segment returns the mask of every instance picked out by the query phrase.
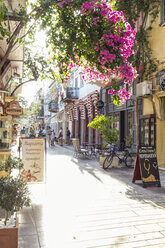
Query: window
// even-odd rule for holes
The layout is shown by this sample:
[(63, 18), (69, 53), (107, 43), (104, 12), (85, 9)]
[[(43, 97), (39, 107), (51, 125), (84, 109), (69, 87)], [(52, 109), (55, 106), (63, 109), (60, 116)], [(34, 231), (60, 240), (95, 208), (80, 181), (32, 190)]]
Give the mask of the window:
[(133, 131), (133, 111), (129, 111), (129, 109), (127, 115), (128, 113), (128, 135), (132, 135)]
[(84, 85), (84, 81), (81, 77), (80, 79), (80, 87), (83, 87)]
[(71, 85), (71, 79), (69, 79), (67, 85), (69, 88)]
[(165, 0), (161, 0), (161, 24), (164, 24), (165, 22)]
[(155, 147), (155, 141), (156, 139), (155, 134), (156, 136), (155, 131), (155, 119), (154, 117), (150, 117), (146, 118), (147, 117), (141, 117), (140, 122), (139, 139), (140, 137), (140, 147), (145, 146), (145, 147), (149, 146), (151, 147)]
[(71, 79), (70, 86), (73, 87), (74, 81), (74, 74), (72, 72)]
[(75, 88), (78, 88), (78, 77), (76, 77), (75, 80)]

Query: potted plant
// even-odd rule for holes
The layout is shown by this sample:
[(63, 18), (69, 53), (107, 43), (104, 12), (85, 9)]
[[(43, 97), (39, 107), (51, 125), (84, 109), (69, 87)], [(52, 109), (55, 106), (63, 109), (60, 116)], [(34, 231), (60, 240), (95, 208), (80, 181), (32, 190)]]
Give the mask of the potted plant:
[[(96, 116), (91, 123), (88, 124), (88, 127), (92, 127), (93, 129), (97, 130), (101, 133), (101, 137), (103, 138), (105, 142), (103, 146), (105, 147), (109, 145), (107, 144), (116, 144), (118, 142), (119, 136), (118, 130), (115, 127), (116, 118), (112, 116), (108, 116), (106, 117), (103, 115), (99, 115), (101, 116)], [(105, 158), (105, 155), (103, 151), (101, 158), (100, 156), (100, 164), (102, 167), (103, 162)]]
[(7, 175), (11, 175), (11, 174), (14, 169), (18, 169), (19, 171), (23, 169), (23, 163), (21, 159), (17, 157), (13, 156), (10, 155), (7, 159), (1, 161), (0, 166), (0, 172), (7, 172)]
[[(19, 169), (23, 168), (23, 164), (21, 160), (18, 158), (10, 156), (6, 160), (1, 163), (0, 170), (6, 171), (8, 175), (2, 176), (1, 175), (0, 182), (0, 206), (2, 214), (4, 211), (4, 218), (0, 218), (0, 247), (7, 248), (17, 248), (18, 246), (18, 220), (16, 216), (17, 211), (19, 211), (22, 207), (31, 205), (30, 204), (29, 192), (28, 189), (27, 184), (20, 176), (16, 176), (16, 177), (11, 176), (13, 168), (14, 169)], [(16, 166), (16, 162), (18, 162), (17, 164)]]

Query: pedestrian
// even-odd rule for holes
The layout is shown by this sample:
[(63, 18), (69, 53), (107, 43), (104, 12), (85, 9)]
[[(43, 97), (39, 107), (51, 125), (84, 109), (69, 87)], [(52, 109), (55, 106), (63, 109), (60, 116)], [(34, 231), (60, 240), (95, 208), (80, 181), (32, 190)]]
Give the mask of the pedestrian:
[(51, 145), (54, 146), (55, 141), (56, 137), (54, 129), (52, 129), (51, 140)]
[(70, 136), (71, 134), (69, 129), (68, 128), (67, 126), (66, 131), (66, 142), (69, 146), (70, 142)]
[(38, 137), (43, 137), (43, 131), (41, 127), (40, 127), (38, 135)]
[(25, 137), (26, 135), (26, 131), (24, 126), (22, 130), (21, 128), (21, 137)]
[(17, 137), (18, 133), (16, 128), (14, 127), (12, 135), (13, 136), (12, 139), (14, 144), (16, 145), (17, 141)]
[(58, 135), (59, 143), (62, 147), (63, 145), (63, 131), (62, 126), (59, 131), (59, 137)]
[(42, 136), (45, 137), (46, 135), (46, 131), (44, 127), (42, 131)]
[(37, 127), (35, 133), (37, 138), (39, 134), (39, 129)]
[(30, 127), (29, 137), (32, 138), (36, 137), (35, 136), (35, 132), (33, 128), (34, 127)]
[(49, 126), (47, 133), (48, 140), (49, 148), (51, 145), (51, 138), (52, 132), (50, 127)]

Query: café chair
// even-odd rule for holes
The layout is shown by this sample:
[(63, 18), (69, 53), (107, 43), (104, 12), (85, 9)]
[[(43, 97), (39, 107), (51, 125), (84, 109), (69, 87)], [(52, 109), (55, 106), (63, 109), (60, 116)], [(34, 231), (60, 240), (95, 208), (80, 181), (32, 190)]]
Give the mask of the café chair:
[(78, 138), (74, 138), (73, 137), (72, 142), (74, 148), (74, 152), (73, 156), (78, 158), (79, 156), (83, 156), (85, 158), (89, 157), (89, 151), (86, 149), (80, 147), (80, 143)]

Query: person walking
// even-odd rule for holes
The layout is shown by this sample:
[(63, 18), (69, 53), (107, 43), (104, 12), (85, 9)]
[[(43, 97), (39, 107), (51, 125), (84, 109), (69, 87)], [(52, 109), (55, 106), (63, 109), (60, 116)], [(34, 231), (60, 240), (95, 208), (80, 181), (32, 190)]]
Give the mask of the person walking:
[(59, 131), (59, 137), (58, 137), (59, 139), (59, 143), (62, 147), (63, 145), (63, 131), (62, 126)]
[(35, 132), (33, 127), (30, 127), (29, 137), (32, 138), (36, 137), (35, 136)]
[(43, 126), (42, 135), (44, 138), (46, 135), (46, 131), (44, 127)]
[(38, 135), (38, 137), (43, 137), (43, 131), (41, 127), (40, 127)]
[(69, 129), (68, 128), (67, 126), (66, 131), (66, 142), (69, 146), (70, 144), (70, 136), (71, 134)]
[(24, 126), (22, 130), (21, 128), (21, 132), (19, 133), (21, 133), (21, 137), (25, 137), (26, 135), (26, 131)]
[(47, 133), (48, 140), (49, 148), (51, 145), (51, 138), (52, 132), (50, 127), (49, 126)]
[(56, 138), (54, 129), (52, 129), (51, 140), (51, 145), (54, 146), (55, 144), (54, 145), (55, 141), (55, 137)]
[(16, 128), (17, 127), (14, 127), (12, 135), (13, 136), (12, 139), (14, 144), (16, 145), (17, 143), (17, 138), (18, 132)]

